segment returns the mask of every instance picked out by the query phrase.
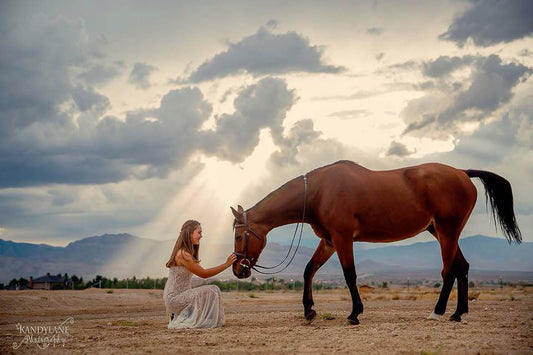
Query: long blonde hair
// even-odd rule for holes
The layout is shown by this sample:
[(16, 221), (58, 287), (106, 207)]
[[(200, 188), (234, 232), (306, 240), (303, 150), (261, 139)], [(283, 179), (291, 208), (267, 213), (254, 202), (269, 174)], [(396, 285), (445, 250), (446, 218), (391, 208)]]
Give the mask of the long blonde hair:
[(194, 261), (199, 262), (198, 256), (199, 252), (199, 245), (193, 245), (192, 238), (193, 233), (200, 224), (197, 220), (187, 220), (183, 225), (172, 252), (170, 259), (166, 262), (166, 267), (176, 266), (175, 258), (178, 251), (183, 250), (190, 254), (193, 257)]

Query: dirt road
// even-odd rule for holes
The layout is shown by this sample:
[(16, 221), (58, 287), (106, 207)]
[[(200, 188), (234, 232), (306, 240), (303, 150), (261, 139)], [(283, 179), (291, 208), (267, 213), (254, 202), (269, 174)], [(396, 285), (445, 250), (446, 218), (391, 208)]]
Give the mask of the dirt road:
[(345, 326), (345, 320), (351, 308), (349, 293), (347, 289), (315, 291), (315, 306), (318, 316), (311, 324), (302, 319), (301, 292), (242, 292), (222, 293), (226, 314), (226, 326), (216, 329), (168, 330), (161, 290), (115, 290), (111, 293), (98, 289), (79, 291), (0, 291), (0, 309), (1, 353), (35, 353), (39, 346), (60, 353), (181, 353), (186, 351), (193, 354), (216, 353), (226, 354), (267, 353), (405, 353), (533, 353), (533, 288), (516, 288), (477, 291), (470, 303), (470, 310), (461, 323), (448, 322), (447, 318), (455, 307), (455, 301), (451, 300), (444, 321), (426, 320), (438, 297), (435, 289), (411, 289), (408, 293), (406, 289), (388, 290), (370, 290), (362, 292), (365, 306), (364, 314), (359, 317), (361, 324), (357, 326)]

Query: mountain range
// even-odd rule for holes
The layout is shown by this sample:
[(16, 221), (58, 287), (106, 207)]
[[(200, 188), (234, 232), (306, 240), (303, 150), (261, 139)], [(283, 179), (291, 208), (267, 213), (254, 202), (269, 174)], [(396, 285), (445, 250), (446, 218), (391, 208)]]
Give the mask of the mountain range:
[[(167, 275), (165, 264), (173, 248), (175, 240), (160, 241), (138, 237), (125, 233), (87, 237), (71, 243), (64, 247), (53, 246), (45, 244), (19, 243), (0, 239), (0, 282), (7, 282), (13, 278), (39, 277), (49, 272), (52, 274), (65, 273), (91, 278), (98, 274), (110, 277), (163, 277)], [(358, 242), (353, 245), (359, 280), (378, 276), (391, 279), (424, 278), (440, 279), (441, 258), (439, 245), (436, 241), (415, 243), (410, 245), (390, 245), (373, 248), (358, 248)], [(471, 278), (497, 278), (502, 275), (509, 279), (531, 282), (533, 278), (533, 243), (509, 244), (503, 239), (478, 235), (460, 239), (459, 243), (463, 253), (470, 264)], [(301, 279), (306, 264), (314, 253), (314, 249), (301, 245), (290, 266), (276, 277), (297, 278)], [(223, 262), (234, 246), (227, 244), (220, 244), (201, 249), (202, 266), (208, 267)], [(288, 246), (270, 242), (262, 253), (258, 263), (264, 265), (275, 265), (287, 254)], [(319, 271), (315, 279), (330, 280), (335, 279), (342, 280), (343, 276), (336, 253)], [(222, 273), (220, 278), (232, 278), (231, 268)]]

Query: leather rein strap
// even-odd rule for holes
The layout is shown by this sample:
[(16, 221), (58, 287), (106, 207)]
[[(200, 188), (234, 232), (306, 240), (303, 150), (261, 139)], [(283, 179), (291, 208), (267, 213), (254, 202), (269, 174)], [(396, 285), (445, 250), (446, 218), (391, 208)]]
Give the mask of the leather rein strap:
[[(250, 233), (260, 240), (264, 239), (248, 227), (247, 213), (243, 211), (243, 224), (234, 225), (234, 228), (239, 227), (245, 227), (244, 238), (244, 254), (240, 253), (234, 253), (238, 256), (242, 256), (243, 258), (240, 264), (242, 268), (251, 268), (262, 274), (276, 274), (286, 269), (290, 265), (294, 258), (300, 245), (306, 213), (307, 195), (308, 186), (306, 173), (303, 175), (304, 183), (304, 199), (302, 219), (301, 225), (297, 223), (290, 247), (284, 259), (276, 265), (267, 267), (265, 266), (257, 265), (251, 266), (251, 263), (257, 259), (253, 258), (248, 258), (248, 241)], [(299, 227), (300, 227), (300, 231), (298, 243), (290, 260), (281, 270), (270, 272), (258, 270), (257, 268), (268, 270), (270, 270), (280, 266), (286, 261), (290, 254), (293, 247), (296, 235)]]

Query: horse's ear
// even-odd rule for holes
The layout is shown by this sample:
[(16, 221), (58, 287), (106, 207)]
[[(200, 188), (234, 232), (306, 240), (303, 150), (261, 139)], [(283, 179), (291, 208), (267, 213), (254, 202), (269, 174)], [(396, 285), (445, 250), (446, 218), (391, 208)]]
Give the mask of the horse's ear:
[(239, 220), (241, 219), (242, 215), (232, 207), (230, 207), (233, 214), (236, 219)]
[(238, 205), (238, 212), (241, 214), (245, 213), (244, 212), (244, 210), (242, 206), (240, 205)]

